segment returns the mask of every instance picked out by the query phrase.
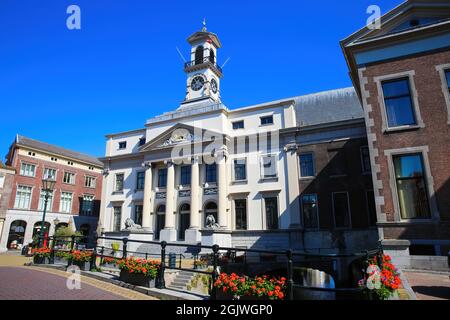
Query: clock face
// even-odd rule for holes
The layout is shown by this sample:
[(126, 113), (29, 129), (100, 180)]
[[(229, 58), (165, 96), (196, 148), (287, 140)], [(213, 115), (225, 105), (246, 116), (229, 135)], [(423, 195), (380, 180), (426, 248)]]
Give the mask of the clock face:
[(218, 90), (218, 86), (217, 83), (215, 79), (212, 79), (211, 82), (211, 88), (212, 92), (216, 94)]
[(197, 77), (194, 77), (191, 83), (191, 86), (192, 90), (197, 91), (199, 91), (204, 85), (204, 81), (203, 77), (199, 76), (195, 76)]

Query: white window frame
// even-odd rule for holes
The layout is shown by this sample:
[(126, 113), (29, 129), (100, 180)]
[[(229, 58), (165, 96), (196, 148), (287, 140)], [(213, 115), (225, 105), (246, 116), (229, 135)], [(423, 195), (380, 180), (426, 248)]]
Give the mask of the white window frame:
[(4, 187), (5, 179), (6, 181), (6, 176), (2, 174), (0, 174), (0, 188), (3, 188)]
[[(88, 216), (92, 216), (93, 214), (94, 209), (93, 207), (95, 199), (95, 195), (89, 194), (83, 194), (83, 201), (81, 205), (82, 206), (80, 211), (83, 215)], [(91, 214), (87, 215), (83, 209), (84, 203), (85, 202), (87, 197), (91, 198), (91, 202), (92, 206)]]
[[(121, 172), (120, 173), (116, 173), (114, 176), (114, 185), (113, 192), (117, 193), (124, 192), (125, 186), (125, 173)], [(122, 185), (122, 189), (121, 190), (117, 190), (117, 177), (120, 175), (124, 176), (123, 177)]]
[[(84, 183), (84, 187), (94, 189), (96, 188), (97, 178), (92, 176), (86, 175), (85, 176)], [(88, 179), (92, 179), (90, 180), (93, 185), (89, 186), (87, 184)]]
[[(233, 230), (238, 231), (245, 231), (249, 230), (249, 204), (248, 197), (246, 196), (240, 195), (242, 196), (234, 197), (232, 200), (232, 209), (234, 214), (232, 216), (232, 222)], [(236, 208), (235, 201), (240, 201), (238, 200), (242, 200), (246, 201), (246, 229), (237, 229), (236, 226)]]
[(447, 114), (448, 120), (447, 118), (447, 122), (450, 126), (450, 97), (449, 90), (447, 85), (447, 81), (446, 74), (445, 76), (446, 71), (450, 71), (450, 62), (449, 64), (445, 64), (436, 66), (436, 69), (439, 74), (441, 80), (442, 88), (446, 104)]
[[(32, 186), (19, 184), (16, 187), (16, 192), (14, 202), (14, 209), (25, 210), (30, 210), (31, 205), (33, 198), (33, 190), (34, 188)], [(18, 202), (18, 197), (19, 187), (25, 187), (30, 189), (30, 195), (28, 205), (27, 207), (19, 207), (17, 206)]]
[[(242, 157), (238, 158), (234, 158), (232, 164), (232, 182), (235, 183), (240, 183), (248, 181), (248, 173), (247, 158), (245, 157)], [(235, 164), (235, 161), (241, 161), (242, 159), (245, 163), (245, 179), (236, 180)], [(217, 176), (217, 171), (216, 173)], [(216, 169), (217, 170), (217, 166)]]
[[(269, 114), (267, 115), (263, 115), (259, 117), (260, 119), (260, 127), (271, 126), (275, 124), (274, 114), (273, 116), (273, 114)], [(264, 118), (272, 118), (272, 123), (264, 124), (262, 123), (262, 119)]]
[[(381, 109), (382, 125), (382, 132), (389, 132), (423, 128), (425, 127), (420, 111), (418, 97), (418, 92), (417, 92), (414, 79), (415, 75), (415, 70), (408, 71), (394, 74), (380, 76), (374, 78), (374, 82), (376, 83), (378, 91), (378, 99), (379, 105)], [(387, 111), (386, 107), (382, 83), (386, 81), (396, 80), (400, 80), (406, 78), (409, 80), (409, 84), (410, 94), (412, 102), (412, 106), (416, 121), (416, 125), (406, 125), (393, 127), (389, 127), (387, 115)]]
[[(127, 145), (128, 145), (127, 141), (119, 141), (117, 146), (118, 150), (125, 150), (127, 149)], [(122, 144), (124, 143), (125, 145), (126, 146), (122, 148), (121, 145)]]
[(268, 229), (267, 224), (266, 200), (268, 198), (276, 198), (277, 200), (277, 206), (278, 224), (278, 228), (274, 230), (281, 230), (282, 228), (281, 213), (281, 208), (280, 197), (279, 193), (268, 192), (263, 194), (261, 201), (262, 203), (261, 207), (262, 219), (262, 230), (268, 230), (270, 231), (275, 229)]
[[(234, 120), (236, 121), (232, 121), (232, 129), (236, 131), (237, 130), (241, 130), (245, 129), (245, 121), (243, 120)], [(234, 125), (238, 123), (242, 123), (243, 125), (243, 127), (241, 128), (234, 128)]]
[[(22, 176), (26, 177), (30, 177), (34, 178), (36, 177), (37, 167), (39, 167), (35, 164), (29, 162), (23, 161), (21, 161), (21, 164), (19, 174)], [(27, 166), (33, 166), (34, 168), (33, 175), (28, 175), (24, 174), (27, 172), (24, 170), (22, 170), (22, 169), (24, 165)]]
[[(332, 192), (332, 204), (333, 220), (333, 224), (335, 229), (338, 230), (347, 230), (352, 229), (352, 214), (351, 209), (349, 192), (347, 191), (335, 191), (337, 192)], [(349, 218), (349, 226), (347, 227), (338, 227), (337, 228), (336, 223), (335, 204), (334, 206), (335, 201), (334, 200), (335, 194), (343, 194), (341, 193), (345, 193), (347, 197), (348, 210)]]
[(58, 179), (57, 178), (58, 173), (58, 169), (50, 167), (44, 167), (43, 174), (42, 173), (42, 178), (45, 179), (49, 177), (46, 174), (46, 170), (51, 170), (55, 172), (54, 180)]
[[(72, 185), (74, 185), (76, 182), (76, 174), (72, 172), (68, 171), (64, 171), (63, 176), (62, 182), (65, 184)], [(66, 182), (64, 181), (65, 179), (65, 174), (70, 174), (72, 178), (73, 176), (73, 182), (72, 179), (71, 180), (72, 182)]]
[[(394, 218), (397, 223), (415, 223), (428, 222), (433, 220), (438, 221), (440, 220), (440, 216), (435, 196), (434, 185), (434, 179), (431, 173), (431, 169), (428, 157), (429, 150), (429, 146), (422, 146), (418, 147), (412, 147), (406, 148), (385, 150), (384, 153), (387, 158), (389, 174), (389, 182), (394, 208)], [(395, 170), (393, 160), (393, 156), (415, 154), (420, 152), (422, 155), (424, 170), (424, 176), (426, 181), (430, 210), (431, 214), (429, 219), (404, 219), (401, 217), (396, 178), (395, 177)]]
[[(300, 152), (298, 156), (298, 161), (299, 173), (300, 179), (306, 179), (304, 180), (312, 179), (316, 177), (316, 169), (315, 160), (315, 156), (314, 152)], [(311, 155), (312, 157), (313, 175), (311, 176), (302, 176), (301, 171), (301, 156), (303, 155)]]
[[(73, 199), (74, 193), (72, 192), (61, 191), (60, 196), (60, 212), (65, 213), (72, 213), (73, 205)], [(63, 194), (69, 194), (71, 195), (70, 206), (69, 211), (64, 211), (63, 208)]]
[[(44, 197), (46, 193), (41, 189), (39, 197), (38, 210), (39, 211), (43, 211), (44, 209)], [(49, 200), (47, 205), (48, 207), (46, 211), (48, 212), (52, 212), (53, 210), (54, 196), (55, 194), (54, 189), (51, 193), (50, 197), (49, 195)]]

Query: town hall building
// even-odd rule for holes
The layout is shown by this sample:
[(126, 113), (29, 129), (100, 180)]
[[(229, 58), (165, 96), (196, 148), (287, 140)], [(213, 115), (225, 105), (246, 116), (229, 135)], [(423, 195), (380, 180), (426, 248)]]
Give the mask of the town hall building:
[(144, 127), (131, 131), (107, 135), (106, 154), (101, 160), (104, 165), (104, 173), (100, 221), (103, 234), (112, 237), (208, 245), (217, 244), (224, 247), (309, 250), (313, 252), (350, 252), (377, 247), (378, 239), (369, 150), (367, 144), (364, 114), (354, 89), (347, 88), (280, 100), (241, 108), (228, 108), (221, 100), (221, 81), (224, 73), (218, 64), (219, 49), (222, 45), (217, 35), (204, 28), (187, 38), (191, 48), (191, 61), (186, 63), (184, 68), (187, 80), (185, 97), (177, 109), (147, 120)]

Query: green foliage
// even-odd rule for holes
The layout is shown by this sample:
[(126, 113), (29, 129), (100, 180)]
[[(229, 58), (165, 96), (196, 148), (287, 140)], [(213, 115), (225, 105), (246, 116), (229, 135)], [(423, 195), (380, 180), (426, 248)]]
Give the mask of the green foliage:
[(56, 230), (55, 235), (57, 237), (70, 237), (73, 235), (78, 236), (82, 236), (81, 232), (77, 231), (73, 231), (73, 229), (68, 226), (69, 227), (61, 227)]

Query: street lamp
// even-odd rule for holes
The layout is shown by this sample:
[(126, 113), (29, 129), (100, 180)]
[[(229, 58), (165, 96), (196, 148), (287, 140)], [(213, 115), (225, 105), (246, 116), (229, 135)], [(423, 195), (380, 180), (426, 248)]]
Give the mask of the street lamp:
[(44, 201), (43, 218), (42, 218), (40, 234), (39, 239), (39, 247), (43, 246), (44, 231), (45, 223), (45, 218), (48, 201), (48, 200), (50, 196), (53, 192), (56, 181), (52, 179), (48, 178), (44, 178), (42, 181), (42, 190), (44, 193)]

